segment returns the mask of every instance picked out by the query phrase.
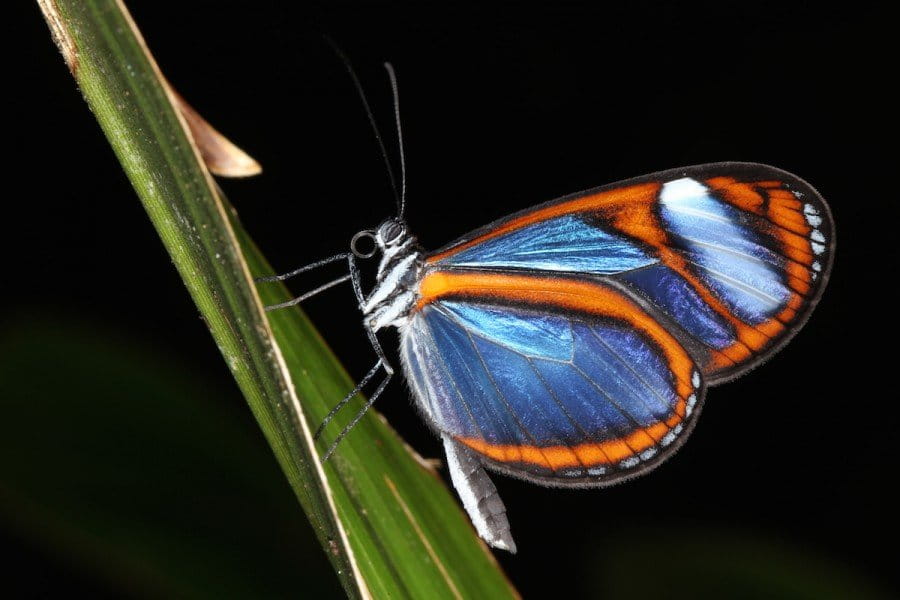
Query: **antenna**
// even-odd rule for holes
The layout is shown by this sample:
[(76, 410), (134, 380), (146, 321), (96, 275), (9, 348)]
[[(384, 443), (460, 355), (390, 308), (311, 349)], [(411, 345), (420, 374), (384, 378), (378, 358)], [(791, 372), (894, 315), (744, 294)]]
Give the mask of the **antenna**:
[(406, 200), (406, 172), (403, 138), (400, 117), (398, 84), (395, 71), (391, 63), (385, 61), (384, 65), (389, 75), (393, 95), (394, 113), (398, 139), (401, 169), (401, 193), (398, 217), (402, 219), (404, 213)]
[[(322, 34), (324, 39), (340, 59), (351, 78), (363, 105), (372, 128), (387, 169), (390, 182), (400, 215), (402, 215), (404, 206), (403, 197), (398, 192), (394, 173), (381, 135), (378, 128), (368, 101), (361, 84), (348, 58), (332, 38), (326, 34)], [(395, 97), (395, 113), (397, 109), (396, 96), (396, 85), (392, 75)], [(403, 170), (404, 188), (405, 193), (405, 166)], [(401, 141), (401, 165), (403, 160)], [(397, 114), (398, 125), (399, 127), (399, 114)]]

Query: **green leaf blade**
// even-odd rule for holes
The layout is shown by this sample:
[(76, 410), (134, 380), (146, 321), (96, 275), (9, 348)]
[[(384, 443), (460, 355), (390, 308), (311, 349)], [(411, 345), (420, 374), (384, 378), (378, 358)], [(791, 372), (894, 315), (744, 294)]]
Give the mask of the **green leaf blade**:
[[(260, 304), (287, 300), (287, 291), (281, 284), (265, 285), (257, 292), (250, 276), (269, 273), (270, 269), (225, 202), (204, 165), (160, 73), (123, 5), (115, 0), (42, 0), (38, 1), (72, 71), (213, 336), (349, 596), (456, 598), (517, 596), (444, 484), (416, 458), (378, 414), (371, 412), (342, 443), (332, 460), (320, 467), (308, 424), (320, 422), (330, 408), (354, 385), (300, 309), (277, 311), (267, 319)], [(337, 430), (351, 418), (359, 398), (331, 425)]]
[(317, 465), (304, 441), (298, 411), (290, 407), (292, 392), (284, 367), (274, 358), (279, 352), (272, 342), (247, 270), (216, 189), (167, 94), (162, 79), (123, 7), (114, 1), (57, 2), (52, 6), (76, 52), (74, 74), (84, 95), (127, 174), (233, 374), (321, 540), (333, 549), (327, 553), (350, 596), (366, 596), (365, 582), (352, 574), (357, 570), (343, 542), (333, 543), (344, 537), (328, 498), (327, 488), (318, 483)]
[[(348, 530), (370, 532), (368, 539), (351, 535), (350, 541), (362, 570), (377, 575), (369, 581), (374, 597), (497, 598), (518, 596), (483, 543), (476, 537), (467, 517), (436, 474), (422, 464), (379, 414), (371, 411), (345, 438), (325, 466), (342, 520), (348, 523)], [(285, 309), (269, 313), (275, 335), (312, 422), (320, 423), (333, 405), (353, 387), (353, 382), (333, 356), (327, 345), (300, 309)], [(272, 270), (244, 231), (235, 225), (252, 271), (268, 275)], [(261, 299), (267, 304), (283, 302), (290, 297), (284, 285), (260, 286)], [(335, 417), (328, 431), (337, 433), (350, 421), (364, 399), (358, 398)], [(327, 440), (319, 443), (320, 453), (327, 449)]]

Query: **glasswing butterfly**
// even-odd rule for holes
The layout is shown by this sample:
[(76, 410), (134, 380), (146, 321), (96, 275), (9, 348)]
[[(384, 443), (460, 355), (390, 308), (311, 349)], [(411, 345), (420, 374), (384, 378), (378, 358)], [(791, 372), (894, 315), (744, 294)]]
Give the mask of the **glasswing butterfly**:
[[(803, 326), (826, 286), (834, 252), (834, 226), (827, 204), (810, 184), (778, 168), (752, 163), (724, 162), (668, 170), (570, 195), (495, 221), (431, 253), (421, 249), (404, 222), (405, 167), (397, 217), (387, 219), (375, 230), (357, 233), (350, 251), (262, 281), (282, 280), (335, 261), (347, 261), (350, 274), (274, 308), (292, 305), (336, 284), (350, 279), (364, 317), (363, 324), (379, 360), (352, 392), (336, 405), (315, 434), (318, 438), (331, 418), (383, 369), (385, 376), (366, 404), (323, 455), (324, 461), (382, 392), (394, 373), (375, 334), (388, 326), (399, 330), (402, 368), (422, 416), (443, 442), (451, 478), (478, 533), (492, 546), (515, 552), (505, 508), (485, 468), (547, 486), (600, 488), (650, 471), (671, 456), (686, 439), (700, 413), (707, 387), (731, 380), (767, 360)], [(381, 254), (374, 287), (364, 294), (355, 260)], [(400, 135), (398, 94), (393, 68), (386, 64), (393, 88), (397, 128)], [(374, 127), (374, 121), (358, 80), (345, 61)], [(370, 253), (357, 248), (360, 238), (374, 240)], [(384, 144), (374, 128), (386, 162)]]

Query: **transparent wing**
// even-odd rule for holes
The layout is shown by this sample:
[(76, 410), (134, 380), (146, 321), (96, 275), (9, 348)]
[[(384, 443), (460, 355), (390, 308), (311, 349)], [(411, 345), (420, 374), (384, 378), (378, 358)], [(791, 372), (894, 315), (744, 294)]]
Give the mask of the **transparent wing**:
[(624, 284), (631, 296), (673, 330), (697, 360), (709, 384), (735, 377), (770, 357), (805, 323), (827, 280), (832, 262), (834, 231), (830, 210), (814, 188), (795, 176), (769, 166), (746, 163), (719, 163), (666, 171), (572, 195), (502, 219), (464, 237), (428, 257), (427, 269), (445, 271), (481, 270), (573, 275), (614, 279)]
[[(478, 453), (486, 464), (513, 475), (551, 485), (582, 486), (604, 485), (654, 466), (671, 454), (689, 430), (702, 402), (703, 381), (691, 358), (678, 342), (624, 295), (599, 283), (582, 283), (570, 290), (585, 302), (585, 310), (553, 309), (545, 297), (540, 308), (502, 304), (487, 298), (435, 300), (418, 310), (403, 334), (402, 353), (409, 381), (423, 410), (436, 428), (470, 450)], [(542, 291), (532, 288), (529, 294), (541, 302)], [(506, 282), (521, 289), (526, 282)], [(498, 278), (495, 289), (503, 287)]]

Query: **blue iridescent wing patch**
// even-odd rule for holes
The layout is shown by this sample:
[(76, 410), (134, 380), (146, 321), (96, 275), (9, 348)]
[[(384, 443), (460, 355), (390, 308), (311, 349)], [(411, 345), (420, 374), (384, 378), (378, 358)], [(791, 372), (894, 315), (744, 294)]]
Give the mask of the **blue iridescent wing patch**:
[(567, 215), (528, 225), (433, 262), (441, 267), (540, 270), (574, 272), (602, 275), (637, 269), (658, 262), (652, 256), (620, 235), (589, 224), (576, 215)]
[[(402, 353), (412, 387), (427, 417), (440, 431), (483, 456), (495, 468), (551, 484), (562, 478), (569, 485), (601, 485), (632, 475), (662, 460), (689, 429), (702, 401), (703, 383), (686, 354), (672, 347), (672, 338), (657, 339), (658, 330), (645, 331), (598, 308), (596, 313), (565, 314), (459, 300), (439, 300), (421, 309), (403, 332)], [(635, 309), (624, 296), (620, 300)]]

